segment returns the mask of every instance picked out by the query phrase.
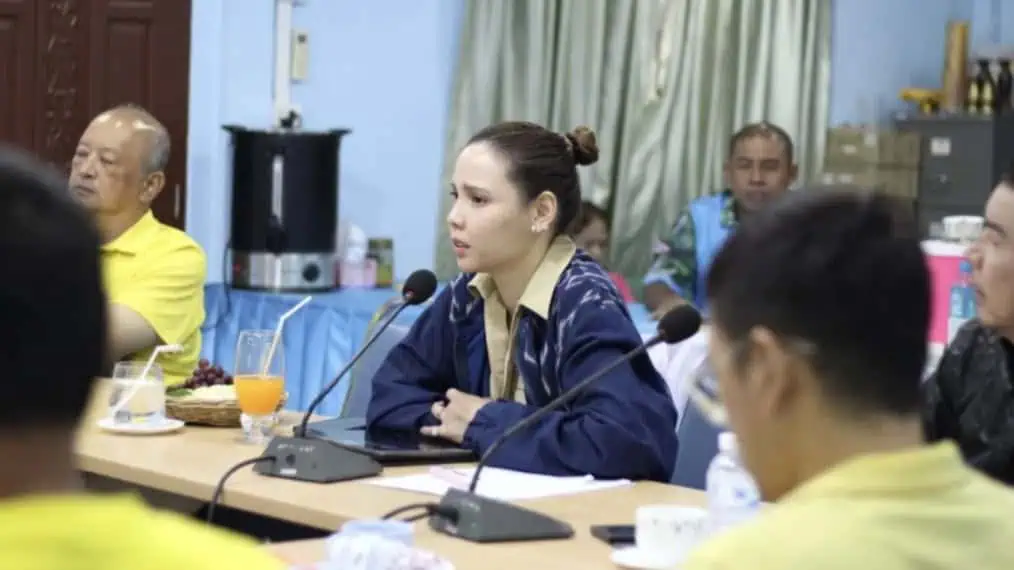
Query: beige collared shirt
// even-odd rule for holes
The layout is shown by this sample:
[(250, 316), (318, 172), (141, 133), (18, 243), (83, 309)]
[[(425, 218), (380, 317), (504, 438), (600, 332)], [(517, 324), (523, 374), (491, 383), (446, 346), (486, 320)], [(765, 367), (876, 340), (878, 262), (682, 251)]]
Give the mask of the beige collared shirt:
[[(484, 300), (484, 325), (490, 370), (490, 393), (492, 398), (525, 402), (524, 383), (518, 379), (517, 368), (512, 358), (519, 319), (519, 310), (509, 315), (490, 274), (478, 273), (469, 283), (470, 291)], [(517, 307), (523, 306), (543, 319), (547, 319), (553, 294), (560, 277), (576, 252), (576, 246), (569, 237), (559, 236), (553, 241), (522, 294)]]

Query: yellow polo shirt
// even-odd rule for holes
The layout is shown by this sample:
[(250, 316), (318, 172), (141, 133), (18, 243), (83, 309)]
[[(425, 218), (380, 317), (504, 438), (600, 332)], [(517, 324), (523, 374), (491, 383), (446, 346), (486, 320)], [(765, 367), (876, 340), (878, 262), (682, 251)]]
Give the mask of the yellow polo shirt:
[(681, 570), (957, 570), (1014, 570), (1014, 492), (966, 467), (956, 447), (948, 441), (907, 451), (870, 455), (853, 459), (809, 481), (761, 514), (756, 520), (718, 536), (697, 549)]
[[(203, 294), (206, 275), (206, 259), (202, 248), (186, 234), (157, 220), (149, 211), (133, 226), (114, 240), (102, 246), (101, 253), (104, 283), (109, 302), (130, 308), (146, 320), (164, 344), (180, 344), (185, 348), (181, 353), (161, 354), (157, 361), (163, 369), (167, 385), (180, 383), (190, 376), (199, 359), (201, 347), (201, 326), (205, 316)], [(152, 353), (150, 349), (130, 356), (127, 360), (145, 361)]]
[[(497, 291), (495, 283), (489, 274), (481, 273), (475, 275), (469, 283), (470, 291), (484, 300), (484, 329), (486, 337), (487, 353), (491, 372), (490, 393), (493, 399), (512, 400), (524, 403), (525, 399), (523, 382), (518, 382), (516, 367), (511, 358), (519, 320), (518, 311), (509, 317), (507, 309)], [(524, 306), (544, 319), (548, 319), (550, 305), (557, 282), (576, 252), (576, 245), (569, 237), (559, 236), (553, 241), (522, 294), (518, 306)]]
[(251, 540), (166, 512), (150, 509), (134, 498), (123, 496), (82, 494), (61, 496), (54, 495), (0, 501), (0, 569), (11, 570), (283, 570), (288, 566)]

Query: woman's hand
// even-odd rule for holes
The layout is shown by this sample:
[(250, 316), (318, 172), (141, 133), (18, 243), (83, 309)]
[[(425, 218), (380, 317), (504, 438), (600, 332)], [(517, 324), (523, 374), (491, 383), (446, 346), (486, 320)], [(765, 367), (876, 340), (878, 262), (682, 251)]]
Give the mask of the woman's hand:
[(462, 392), (456, 389), (449, 389), (446, 394), (446, 402), (436, 402), (432, 405), (431, 414), (440, 422), (438, 425), (422, 427), (420, 431), (424, 435), (446, 439), (460, 444), (463, 440), (465, 432), (478, 411), (490, 400)]

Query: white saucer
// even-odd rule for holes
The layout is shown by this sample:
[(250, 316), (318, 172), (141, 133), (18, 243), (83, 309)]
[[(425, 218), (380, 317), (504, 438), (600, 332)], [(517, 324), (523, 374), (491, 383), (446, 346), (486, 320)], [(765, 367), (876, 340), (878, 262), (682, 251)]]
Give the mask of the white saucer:
[(613, 563), (622, 568), (633, 570), (676, 570), (679, 566), (679, 561), (667, 564), (662, 564), (648, 556), (646, 551), (638, 549), (636, 546), (628, 546), (619, 548), (613, 549), (610, 558)]
[(129, 435), (153, 435), (169, 433), (177, 431), (184, 427), (184, 422), (180, 420), (172, 418), (167, 418), (160, 424), (153, 425), (149, 424), (140, 424), (118, 423), (111, 418), (103, 418), (96, 423), (102, 429), (114, 433)]

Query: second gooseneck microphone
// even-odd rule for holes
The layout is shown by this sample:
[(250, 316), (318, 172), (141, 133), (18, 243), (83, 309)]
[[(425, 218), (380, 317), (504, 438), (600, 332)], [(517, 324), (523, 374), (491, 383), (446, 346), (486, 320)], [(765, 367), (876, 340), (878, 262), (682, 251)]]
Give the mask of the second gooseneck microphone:
[(275, 460), (257, 463), (253, 470), (262, 475), (310, 482), (329, 483), (378, 475), (382, 469), (381, 465), (369, 456), (341, 448), (329, 441), (307, 437), (306, 431), (308, 422), (313, 413), (325, 398), (406, 307), (425, 303), (437, 289), (437, 279), (430, 270), (417, 270), (410, 275), (403, 286), (401, 301), (390, 315), (378, 325), (373, 333), (360, 349), (326, 386), (319, 392), (310, 404), (293, 436), (289, 437), (278, 436), (272, 439), (265, 450), (264, 455)]
[(479, 543), (570, 538), (574, 529), (567, 523), (509, 503), (488, 498), (475, 493), (481, 472), (491, 458), (504, 442), (530, 428), (549, 414), (575, 399), (586, 389), (614, 369), (662, 342), (673, 344), (687, 339), (697, 333), (702, 323), (701, 315), (692, 306), (684, 305), (667, 312), (659, 322), (656, 335), (586, 378), (504, 432), (486, 450), (477, 465), (467, 490), (451, 489), (443, 497), (438, 505), (432, 509), (429, 521), (431, 528), (443, 533)]

